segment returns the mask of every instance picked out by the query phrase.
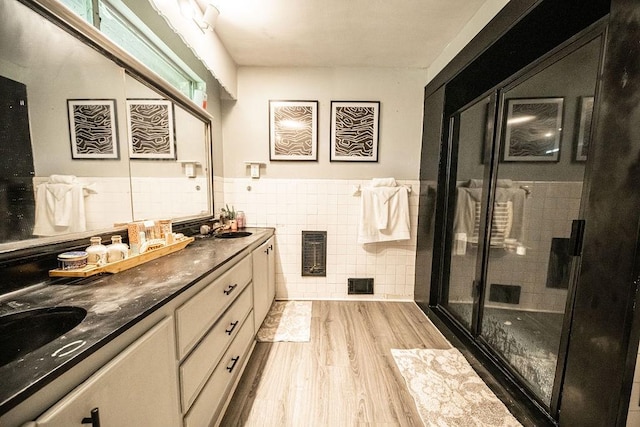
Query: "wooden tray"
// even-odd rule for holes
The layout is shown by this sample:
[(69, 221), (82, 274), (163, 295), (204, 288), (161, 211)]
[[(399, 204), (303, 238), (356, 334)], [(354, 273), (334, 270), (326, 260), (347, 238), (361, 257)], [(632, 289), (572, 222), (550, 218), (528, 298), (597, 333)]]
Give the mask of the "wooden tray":
[(56, 269), (49, 271), (49, 276), (54, 277), (87, 277), (103, 273), (117, 273), (145, 263), (171, 253), (178, 251), (182, 249), (195, 240), (194, 237), (186, 237), (172, 244), (156, 249), (147, 251), (141, 254), (132, 256), (126, 259), (107, 264), (103, 266), (98, 266), (94, 264), (90, 264), (81, 269), (68, 270)]

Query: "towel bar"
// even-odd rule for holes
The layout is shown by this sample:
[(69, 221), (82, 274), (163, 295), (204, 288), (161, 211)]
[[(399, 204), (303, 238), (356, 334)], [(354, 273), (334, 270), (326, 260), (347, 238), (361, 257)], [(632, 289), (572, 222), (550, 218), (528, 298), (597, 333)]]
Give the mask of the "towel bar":
[(525, 185), (521, 185), (519, 188), (523, 190), (525, 193), (525, 197), (528, 198), (532, 193), (532, 191), (529, 186)]
[[(359, 184), (353, 186), (353, 190), (352, 195), (355, 196), (359, 196), (361, 193), (361, 185)], [(410, 185), (401, 185), (401, 187), (403, 187), (407, 188), (409, 194), (412, 193), (412, 186)]]

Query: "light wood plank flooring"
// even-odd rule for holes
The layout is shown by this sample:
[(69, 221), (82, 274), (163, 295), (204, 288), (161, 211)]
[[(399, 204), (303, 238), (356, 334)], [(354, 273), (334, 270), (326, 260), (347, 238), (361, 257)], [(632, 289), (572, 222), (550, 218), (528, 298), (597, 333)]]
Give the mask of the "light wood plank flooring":
[(449, 344), (423, 314), (415, 304), (395, 302), (313, 301), (311, 341), (307, 343), (258, 343), (224, 417), (221, 426), (332, 426), (422, 426), (412, 398), (390, 352), (391, 348), (450, 348)]

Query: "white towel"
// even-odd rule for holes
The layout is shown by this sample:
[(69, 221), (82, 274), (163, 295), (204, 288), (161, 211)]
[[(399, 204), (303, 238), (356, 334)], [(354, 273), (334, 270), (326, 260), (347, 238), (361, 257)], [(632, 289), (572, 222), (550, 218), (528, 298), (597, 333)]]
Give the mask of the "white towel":
[(74, 184), (44, 183), (44, 187), (46, 190), (45, 195), (47, 211), (53, 214), (53, 225), (57, 227), (66, 227), (70, 225), (73, 205), (73, 198), (72, 191), (74, 187)]
[(410, 230), (408, 188), (400, 186), (398, 187), (370, 187), (362, 189), (360, 222), (358, 232), (358, 244), (364, 244), (388, 241), (406, 240), (410, 239)]
[(86, 231), (86, 221), (84, 197), (90, 192), (96, 192), (91, 188), (83, 184), (74, 177), (69, 181), (70, 176), (52, 175), (48, 182), (38, 185), (36, 189), (36, 198), (35, 221), (33, 234), (39, 236), (48, 236), (69, 233)]
[[(503, 244), (505, 238), (515, 238), (519, 243), (524, 244), (525, 204), (526, 194), (521, 188), (509, 188), (497, 187), (494, 204), (494, 214), (492, 231), (491, 244), (495, 246)], [(478, 243), (478, 238), (480, 218), (480, 203), (482, 195), (482, 188), (457, 187), (457, 194), (456, 208), (454, 220), (454, 237), (460, 242)], [(459, 254), (465, 254), (462, 250)]]
[(48, 183), (55, 184), (73, 184), (77, 182), (77, 177), (72, 175), (54, 175), (56, 174), (49, 176)]
[(371, 182), (371, 187), (395, 187), (398, 185), (397, 184), (394, 178), (373, 178)]

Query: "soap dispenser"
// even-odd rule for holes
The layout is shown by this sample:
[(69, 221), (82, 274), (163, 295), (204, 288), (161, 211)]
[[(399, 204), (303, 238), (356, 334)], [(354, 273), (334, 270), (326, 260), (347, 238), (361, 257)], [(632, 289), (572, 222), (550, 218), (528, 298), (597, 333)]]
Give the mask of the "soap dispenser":
[(91, 244), (86, 250), (88, 257), (88, 264), (95, 264), (101, 266), (107, 263), (107, 250), (106, 246), (102, 245), (101, 241), (101, 237), (91, 237), (90, 240)]
[(107, 246), (107, 262), (110, 263), (126, 259), (128, 256), (129, 247), (126, 244), (122, 243), (122, 236), (118, 235), (111, 236), (111, 244)]

